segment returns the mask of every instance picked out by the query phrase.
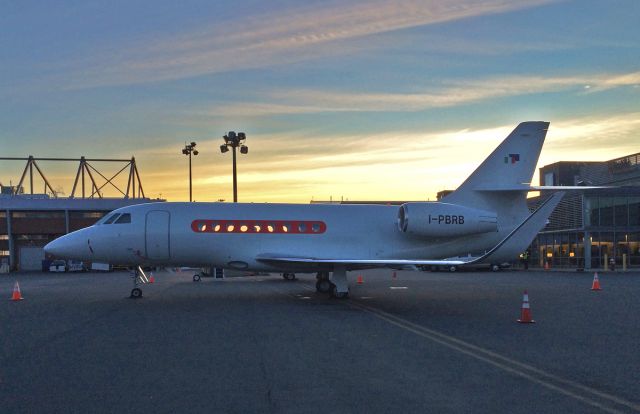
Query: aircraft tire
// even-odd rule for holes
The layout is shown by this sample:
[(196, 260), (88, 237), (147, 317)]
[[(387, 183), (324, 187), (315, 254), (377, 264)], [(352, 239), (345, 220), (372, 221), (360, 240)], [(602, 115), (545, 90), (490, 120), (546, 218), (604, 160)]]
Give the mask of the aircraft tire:
[(327, 279), (319, 279), (316, 283), (316, 288), (317, 292), (323, 293), (327, 293), (331, 292), (334, 287), (334, 285)]
[(295, 273), (283, 273), (282, 275), (284, 279), (289, 280), (295, 280), (296, 278), (296, 277)]
[(131, 290), (130, 298), (137, 299), (142, 297), (142, 290), (139, 288), (135, 288)]
[(457, 267), (455, 266), (451, 266), (447, 269), (451, 272), (455, 272), (457, 271)]
[(492, 272), (498, 272), (500, 270), (500, 266), (497, 264), (492, 264), (490, 267)]
[(198, 282), (201, 281), (201, 277), (200, 274), (194, 274), (193, 279), (194, 282)]

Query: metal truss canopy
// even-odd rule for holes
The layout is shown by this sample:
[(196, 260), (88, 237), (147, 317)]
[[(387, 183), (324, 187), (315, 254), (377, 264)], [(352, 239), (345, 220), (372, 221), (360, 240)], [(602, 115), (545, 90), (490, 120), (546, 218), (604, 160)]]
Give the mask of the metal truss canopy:
[[(104, 187), (111, 186), (117, 191), (122, 194), (123, 198), (145, 198), (144, 192), (134, 157), (130, 159), (90, 159), (83, 156), (79, 159), (69, 158), (37, 158), (30, 155), (28, 158), (2, 157), (0, 160), (26, 161), (26, 165), (14, 193), (18, 192), (23, 187), (28, 172), (30, 193), (34, 195), (34, 169), (44, 182), (45, 194), (48, 190), (55, 199), (59, 197), (38, 165), (36, 161), (73, 162), (80, 162), (77, 171), (74, 181), (73, 188), (69, 198), (76, 198), (76, 191), (80, 192), (82, 198), (103, 198)], [(108, 178), (93, 165), (96, 162), (104, 162), (125, 164), (120, 170)], [(126, 191), (115, 184), (114, 180), (122, 174), (128, 173)], [(90, 182), (90, 189), (86, 188)]]

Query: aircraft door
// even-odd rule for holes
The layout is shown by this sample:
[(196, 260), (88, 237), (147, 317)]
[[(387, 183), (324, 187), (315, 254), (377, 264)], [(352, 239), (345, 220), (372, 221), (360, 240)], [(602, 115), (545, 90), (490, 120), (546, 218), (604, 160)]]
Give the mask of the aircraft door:
[(158, 260), (170, 259), (170, 229), (170, 213), (167, 211), (157, 210), (155, 211), (149, 211), (146, 216), (145, 231), (145, 241), (146, 255), (149, 259)]

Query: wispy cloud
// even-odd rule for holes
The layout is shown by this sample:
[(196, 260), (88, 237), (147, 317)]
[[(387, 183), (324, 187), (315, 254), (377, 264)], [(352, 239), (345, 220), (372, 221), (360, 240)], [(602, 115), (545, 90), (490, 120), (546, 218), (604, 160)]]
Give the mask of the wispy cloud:
[(241, 30), (230, 30), (228, 22), (218, 22), (209, 27), (172, 36), (140, 40), (133, 44), (117, 47), (110, 53), (103, 51), (83, 62), (74, 62), (86, 69), (76, 75), (75, 87), (134, 83), (176, 79), (245, 68), (254, 68), (297, 61), (321, 55), (342, 53), (353, 48), (339, 41), (402, 29), (490, 14), (501, 13), (549, 3), (555, 0), (525, 0), (516, 2), (508, 0), (458, 0), (445, 2), (437, 0), (378, 0), (368, 1), (360, 0), (351, 2), (338, 1), (295, 8), (286, 11), (278, 10), (267, 14), (250, 16), (233, 22), (233, 27)]
[(638, 139), (640, 132), (640, 113), (632, 112), (608, 117), (596, 116), (564, 120), (552, 124), (545, 148), (559, 161), (559, 156), (564, 160), (579, 160), (588, 156), (588, 160), (606, 160), (633, 153), (639, 152)]
[(264, 102), (245, 102), (225, 104), (206, 111), (196, 110), (191, 115), (230, 117), (241, 113), (245, 116), (263, 116), (283, 114), (299, 114), (329, 112), (407, 112), (469, 104), (491, 99), (539, 93), (575, 91), (577, 93), (593, 93), (626, 86), (640, 90), (640, 71), (623, 74), (605, 74), (545, 77), (541, 76), (511, 76), (495, 77), (477, 80), (455, 80), (445, 81), (428, 92), (406, 93), (365, 93), (308, 89), (282, 90), (268, 93)]

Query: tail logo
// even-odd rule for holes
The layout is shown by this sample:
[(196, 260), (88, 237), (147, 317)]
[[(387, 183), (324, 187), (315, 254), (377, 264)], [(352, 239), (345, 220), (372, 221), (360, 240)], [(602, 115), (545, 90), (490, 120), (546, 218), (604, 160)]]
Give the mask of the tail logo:
[(504, 159), (504, 163), (507, 164), (514, 164), (520, 161), (520, 154), (508, 154), (508, 156), (505, 156)]

